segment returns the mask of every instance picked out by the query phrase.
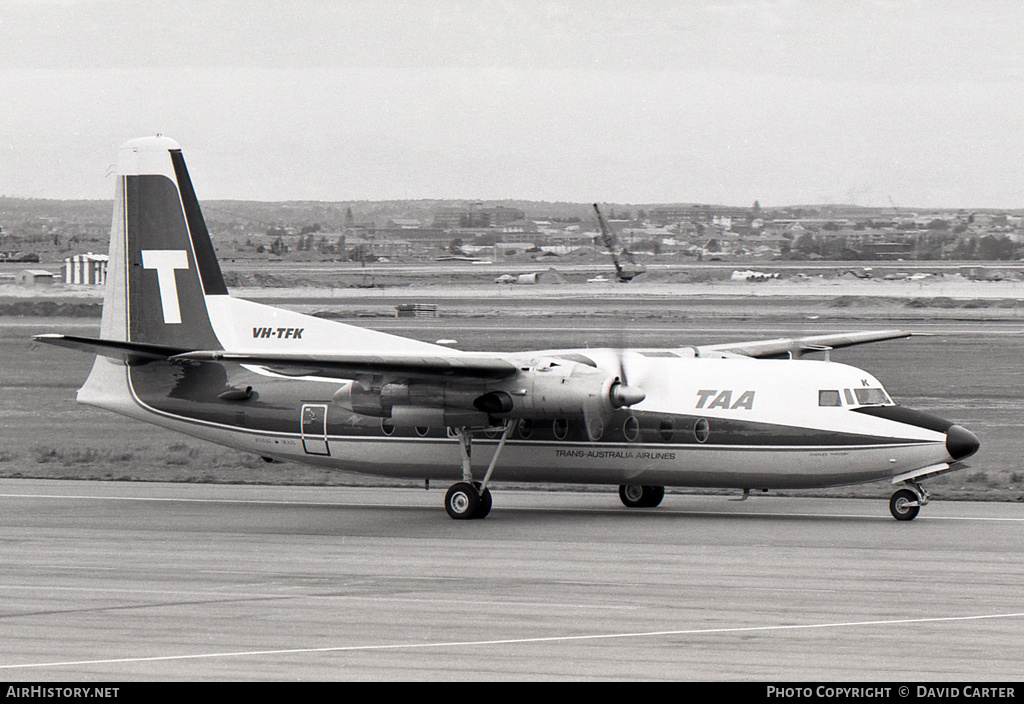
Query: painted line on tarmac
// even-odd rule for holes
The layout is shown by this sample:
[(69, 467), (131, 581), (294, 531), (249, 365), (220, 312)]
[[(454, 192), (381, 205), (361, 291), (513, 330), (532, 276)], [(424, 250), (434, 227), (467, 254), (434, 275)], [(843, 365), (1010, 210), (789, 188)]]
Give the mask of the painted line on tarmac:
[[(243, 498), (195, 498), (179, 497), (60, 494), (0, 493), (0, 499), (11, 498), (154, 502), (175, 503), (228, 504), (282, 506), (313, 506), (317, 507), (399, 509), (430, 509), (433, 505), (411, 503), (340, 501), (326, 499), (321, 501), (301, 500)], [(664, 507), (646, 510), (626, 509), (610, 504), (606, 506), (573, 507), (569, 506), (502, 506), (501, 511), (523, 511), (561, 513), (575, 513), (609, 512), (624, 515), (637, 515), (646, 514), (700, 517), (728, 517), (733, 516), (775, 518), (800, 518), (853, 519), (876, 520), (890, 518), (886, 513), (832, 513), (818, 512), (717, 510), (674, 508)], [(955, 521), (1024, 523), (1024, 517), (966, 516), (947, 516), (925, 515), (918, 521)], [(837, 499), (821, 499), (829, 502)]]
[(462, 641), (442, 641), (427, 643), (406, 643), (308, 648), (275, 649), (124, 658), (117, 658), (0, 665), (0, 670), (174, 661), (309, 654), (433, 649), (570, 642), (679, 636), (697, 636), (835, 629), (880, 626), (901, 626), (913, 624), (936, 624), (1022, 618), (1024, 612), (951, 617), (932, 617), (804, 624), (671, 630), (583, 635), (534, 637)]
[[(326, 505), (343, 507), (348, 506), (363, 506), (376, 507), (378, 504), (340, 503), (325, 501), (318, 502), (312, 501), (231, 498), (202, 498), (139, 496), (127, 496), (60, 494), (9, 494), (0, 494), (0, 498), (64, 499), (70, 500), (125, 501), (150, 502), (204, 503), (246, 504), (259, 505), (297, 505), (320, 506)], [(400, 507), (400, 504), (381, 504), (380, 507)]]
[[(451, 604), (451, 598), (384, 597), (355, 593), (287, 593), (210, 591), (194, 590), (167, 590), (123, 588), (64, 587), (48, 585), (0, 584), (0, 592), (11, 591), (46, 593), (83, 593), (89, 595), (164, 596), (191, 597), (197, 600), (197, 604), (216, 604), (226, 599), (261, 601), (277, 600), (336, 601), (352, 601), (389, 604), (413, 605), (430, 604)], [(467, 599), (460, 599), (459, 604), (465, 606), (498, 607), (513, 607), (525, 609), (555, 609), (561, 611), (570, 610), (637, 611), (643, 607), (637, 604), (580, 603)], [(168, 604), (156, 602), (123, 607), (98, 607), (95, 611), (126, 608), (137, 608), (164, 607)], [(424, 581), (451, 581), (445, 577), (418, 578)], [(595, 586), (599, 583), (562, 582), (566, 584), (580, 584), (584, 586)], [(13, 613), (0, 618), (19, 618), (27, 614)], [(52, 565), (53, 569), (66, 569), (65, 565)], [(606, 585), (619, 586), (619, 583), (604, 583)], [(79, 611), (87, 609), (68, 609), (68, 611)], [(807, 591), (830, 591), (826, 590), (802, 590)]]
[(22, 494), (0, 493), (0, 498), (61, 499), (79, 501), (83, 500), (170, 503), (231, 504), (298, 506), (353, 508), (424, 508), (415, 504), (387, 503), (371, 503), (347, 501), (343, 502), (327, 500), (318, 501), (304, 500), (237, 498), (203, 498), (144, 496), (83, 495), (79, 494)]
[[(759, 512), (755, 511), (743, 512), (696, 510), (692, 511), (668, 509), (664, 511), (651, 510), (652, 513), (672, 514), (683, 516), (716, 517), (728, 517), (733, 516), (749, 518), (753, 517), (774, 518), (803, 518), (884, 520), (888, 522), (892, 520), (890, 514), (881, 512), (868, 514), (831, 513), (811, 512)], [(1018, 523), (1024, 522), (1024, 517), (947, 516), (922, 515), (915, 522), (945, 521), (1004, 522)], [(631, 509), (630, 513), (640, 513)]]

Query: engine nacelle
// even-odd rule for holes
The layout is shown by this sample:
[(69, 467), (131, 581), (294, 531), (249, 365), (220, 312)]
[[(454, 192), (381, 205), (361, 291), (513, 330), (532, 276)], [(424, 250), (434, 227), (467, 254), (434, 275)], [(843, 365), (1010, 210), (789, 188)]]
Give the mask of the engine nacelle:
[(443, 425), (480, 427), (491, 425), (498, 419), (539, 419), (572, 418), (608, 414), (619, 408), (639, 403), (645, 396), (644, 391), (624, 385), (618, 377), (586, 364), (554, 359), (531, 363), (510, 378), (498, 382), (456, 383), (423, 382), (391, 383), (369, 388), (357, 381), (347, 382), (332, 396), (335, 403), (357, 414), (393, 419), (396, 425), (429, 426)]
[(427, 426), (489, 426), (487, 414), (473, 407), (474, 400), (485, 391), (482, 386), (472, 387), (433, 383), (395, 383), (385, 384), (378, 388), (364, 386), (355, 380), (339, 388), (333, 396), (333, 402), (357, 414), (391, 419), (394, 425), (400, 427)]
[(334, 394), (332, 398), (333, 402), (344, 408), (357, 414), (381, 417), (390, 417), (390, 409), (385, 410), (381, 403), (380, 389), (367, 388), (355, 381), (350, 381), (341, 386)]
[(486, 414), (473, 411), (467, 411), (456, 409), (408, 406), (394, 406), (390, 418), (392, 425), (396, 427), (484, 427), (492, 425)]
[(624, 385), (619, 378), (585, 364), (554, 360), (521, 371), (512, 379), (492, 386), (492, 390), (477, 400), (476, 407), (495, 416), (518, 418), (545, 419), (579, 417), (597, 414), (605, 415), (619, 408), (636, 404), (646, 397), (642, 390)]

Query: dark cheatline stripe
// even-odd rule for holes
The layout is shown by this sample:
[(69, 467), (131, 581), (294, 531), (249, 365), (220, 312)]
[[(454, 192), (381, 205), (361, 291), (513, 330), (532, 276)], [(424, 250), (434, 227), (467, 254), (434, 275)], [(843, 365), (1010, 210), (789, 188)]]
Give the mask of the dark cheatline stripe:
[[(331, 399), (323, 399), (323, 384), (301, 381), (269, 383), (266, 378), (244, 372), (237, 365), (208, 362), (184, 365), (156, 362), (130, 369), (133, 388), (140, 401), (153, 409), (188, 420), (199, 421), (252, 432), (295, 433), (298, 429), (301, 405), (308, 402), (331, 403)], [(564, 433), (556, 436), (552, 419), (533, 421), (528, 437), (518, 431), (510, 438), (513, 442), (525, 440), (568, 445), (582, 443), (592, 446), (611, 445), (638, 445), (696, 449), (713, 447), (721, 449), (748, 447), (772, 448), (861, 447), (926, 443), (920, 439), (887, 435), (849, 433), (758, 422), (708, 418), (708, 433), (704, 442), (698, 440), (694, 429), (701, 418), (688, 415), (622, 411), (610, 417), (600, 441), (590, 441), (582, 419), (570, 419), (563, 429)], [(351, 413), (338, 411), (333, 405), (328, 414), (328, 434), (334, 437), (370, 438), (384, 437), (379, 419), (366, 417), (364, 423), (352, 424)], [(220, 396), (227, 391), (250, 386), (255, 392), (242, 403), (225, 402)], [(428, 437), (446, 438), (446, 427), (431, 427)], [(626, 420), (629, 416), (637, 420), (629, 439), (625, 432)], [(412, 427), (396, 430), (395, 437), (415, 435)]]
[[(858, 446), (917, 443), (922, 440), (888, 435), (864, 434), (744, 420), (664, 414), (656, 416), (659, 425), (666, 419), (670, 419), (675, 429), (671, 442), (678, 444), (701, 444), (724, 446), (747, 446), (770, 447), (786, 446), (799, 447), (842, 446), (854, 447)], [(702, 444), (696, 438), (693, 430), (701, 419), (708, 421), (707, 439)], [(648, 425), (650, 421), (645, 422), (642, 418), (641, 425)]]
[(227, 295), (228, 291), (221, 272), (211, 240), (182, 155), (180, 150), (171, 150), (170, 154), (176, 175), (190, 235), (205, 294), (210, 295)]
[(946, 433), (953, 424), (952, 422), (930, 414), (918, 411), (901, 406), (871, 406), (852, 409), (856, 412), (938, 432)]

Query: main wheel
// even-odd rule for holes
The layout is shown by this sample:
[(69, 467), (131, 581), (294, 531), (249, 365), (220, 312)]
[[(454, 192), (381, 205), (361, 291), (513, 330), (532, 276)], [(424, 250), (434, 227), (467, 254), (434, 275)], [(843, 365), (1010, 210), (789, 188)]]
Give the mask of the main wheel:
[(920, 508), (918, 495), (909, 489), (902, 489), (895, 492), (890, 499), (890, 511), (894, 518), (899, 521), (907, 521), (912, 520), (918, 515)]
[(475, 518), (481, 502), (480, 495), (474, 485), (464, 482), (460, 482), (451, 486), (447, 492), (445, 499), (445, 507), (448, 514), (453, 519), (461, 520)]
[(619, 490), (620, 499), (624, 505), (630, 508), (645, 508), (659, 506), (664, 497), (665, 491), (664, 486), (634, 485), (620, 485)]
[[(492, 507), (492, 497), (489, 489), (485, 488), (482, 493), (479, 493), (479, 501), (473, 518), (480, 519), (485, 518), (489, 513)], [(475, 488), (479, 489), (479, 485)]]

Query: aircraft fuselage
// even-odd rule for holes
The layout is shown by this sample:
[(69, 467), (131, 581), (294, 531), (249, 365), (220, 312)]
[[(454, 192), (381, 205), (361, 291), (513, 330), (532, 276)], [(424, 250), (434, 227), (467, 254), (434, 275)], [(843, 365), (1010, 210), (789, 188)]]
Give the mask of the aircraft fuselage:
[[(889, 478), (912, 469), (952, 461), (947, 443), (948, 422), (892, 404), (877, 380), (865, 371), (835, 362), (804, 360), (764, 360), (646, 357), (638, 351), (632, 364), (634, 376), (659, 380), (642, 403), (595, 418), (520, 418), (504, 449), (495, 480), (756, 488), (804, 488), (857, 483)], [(401, 478), (448, 480), (460, 476), (458, 439), (448, 426), (396, 424), (392, 418), (358, 414), (335, 403), (338, 379), (294, 379), (228, 362), (156, 362), (126, 366), (100, 359), (78, 400), (269, 458), (303, 461), (327, 468)], [(473, 469), (486, 469), (501, 429), (474, 433)], [(604, 361), (611, 351), (586, 350), (595, 361)], [(126, 394), (110, 395), (114, 388), (126, 389)]]

